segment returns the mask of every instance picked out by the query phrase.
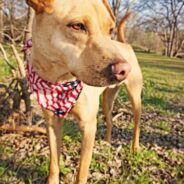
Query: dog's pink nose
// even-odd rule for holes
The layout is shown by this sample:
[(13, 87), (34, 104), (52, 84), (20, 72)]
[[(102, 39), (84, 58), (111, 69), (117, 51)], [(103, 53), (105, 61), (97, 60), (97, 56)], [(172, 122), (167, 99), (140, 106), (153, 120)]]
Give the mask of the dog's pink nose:
[(129, 63), (125, 62), (118, 62), (116, 63), (111, 65), (112, 74), (113, 74), (116, 80), (120, 82), (121, 81), (125, 79), (126, 79), (126, 76), (127, 78), (129, 72), (131, 71), (131, 67)]

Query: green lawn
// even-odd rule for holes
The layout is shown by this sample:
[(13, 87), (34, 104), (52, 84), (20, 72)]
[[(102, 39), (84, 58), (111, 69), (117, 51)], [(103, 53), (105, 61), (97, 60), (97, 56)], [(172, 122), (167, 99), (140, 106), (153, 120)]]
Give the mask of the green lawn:
[[(171, 59), (167, 57), (155, 55), (156, 54), (137, 53), (138, 59), (143, 73), (144, 79), (144, 88), (142, 97), (143, 107), (144, 109), (153, 110), (157, 111), (164, 114), (174, 114), (178, 112), (183, 112), (184, 96), (184, 60), (178, 59), (175, 58)], [(121, 94), (125, 100), (129, 100), (123, 88)]]
[(7, 66), (7, 65), (1, 57), (0, 60), (0, 81), (1, 81), (7, 77), (5, 76), (9, 76), (11, 72), (10, 70)]
[[(6, 63), (3, 57), (1, 57), (1, 50), (0, 53), (0, 82), (2, 82), (6, 83), (8, 81), (5, 79), (10, 78), (11, 74), (11, 70)], [(10, 47), (11, 46), (3, 45), (5, 50), (6, 50), (8, 59), (9, 59), (11, 65), (14, 66), (16, 65), (16, 62)]]
[(149, 107), (151, 107), (164, 113), (175, 113), (183, 111), (182, 106), (184, 103), (184, 61), (177, 59), (168, 59), (167, 57), (159, 56), (154, 55), (138, 54), (144, 77), (144, 84), (145, 88), (144, 92), (143, 101), (144, 106)]
[[(130, 151), (133, 128), (132, 115), (129, 101), (124, 88), (120, 90), (118, 98), (116, 99), (113, 113), (114, 117), (120, 111), (125, 113), (114, 122), (112, 146), (102, 141), (105, 129), (104, 119), (100, 109), (98, 120), (98, 128), (88, 182), (90, 184), (147, 184), (151, 183), (164, 184), (180, 184), (184, 183), (184, 61), (173, 58), (173, 59), (153, 54), (137, 53), (144, 76), (144, 89), (142, 97), (143, 103), (143, 112), (141, 122), (141, 134), (140, 141), (141, 149), (139, 153), (134, 154)], [(45, 182), (48, 172), (48, 153), (47, 140), (45, 136), (33, 135), (1, 134), (0, 141), (0, 183), (34, 183), (41, 184)], [(76, 124), (70, 118), (65, 121), (64, 128), (63, 143), (61, 151), (62, 155), (60, 170), (61, 172), (60, 176), (62, 183), (71, 184), (74, 178), (79, 160), (79, 152), (81, 135)]]

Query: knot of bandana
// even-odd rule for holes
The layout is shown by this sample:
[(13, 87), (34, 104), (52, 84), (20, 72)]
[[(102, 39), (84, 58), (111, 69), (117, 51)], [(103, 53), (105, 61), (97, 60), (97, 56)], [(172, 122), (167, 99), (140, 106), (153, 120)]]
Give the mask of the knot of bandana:
[(27, 52), (25, 51), (32, 47), (32, 39), (30, 39), (26, 41), (23, 47), (22, 51), (25, 52)]
[[(77, 101), (78, 98), (83, 88), (83, 84), (81, 81), (77, 80), (54, 83), (54, 84), (43, 79), (35, 72), (28, 59), (27, 62), (26, 66), (27, 76), (29, 83), (31, 89), (37, 101), (42, 107), (54, 112), (55, 114), (61, 118), (64, 118), (71, 110)], [(28, 41), (31, 43), (27, 43), (22, 50), (26, 51), (27, 49), (32, 47), (32, 42)]]

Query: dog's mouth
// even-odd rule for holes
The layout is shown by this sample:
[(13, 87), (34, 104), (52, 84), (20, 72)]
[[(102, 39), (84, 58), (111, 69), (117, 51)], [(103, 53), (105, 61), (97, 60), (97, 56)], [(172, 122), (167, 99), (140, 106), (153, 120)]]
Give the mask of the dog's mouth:
[(77, 78), (78, 79), (79, 79), (77, 75), (73, 72), (70, 72), (72, 76)]
[(121, 82), (126, 79), (128, 75), (131, 70), (131, 67), (129, 63), (125, 62), (115, 62), (117, 63), (110, 64), (101, 70), (92, 68), (90, 70), (86, 71), (80, 71), (80, 73), (75, 72), (71, 72), (72, 75), (86, 84), (91, 86), (98, 87), (106, 87), (112, 85), (117, 84)]

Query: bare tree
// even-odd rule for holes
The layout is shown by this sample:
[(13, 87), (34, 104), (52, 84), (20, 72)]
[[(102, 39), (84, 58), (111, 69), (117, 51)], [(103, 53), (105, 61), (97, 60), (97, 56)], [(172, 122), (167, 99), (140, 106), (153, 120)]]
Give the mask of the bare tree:
[(3, 17), (3, 1), (1, 0), (0, 3), (0, 42), (4, 41), (3, 40), (3, 34), (1, 34), (3, 31), (4, 24)]
[[(10, 69), (13, 70), (18, 69), (15, 71), (17, 71), (12, 80), (6, 89), (4, 93), (6, 94), (7, 93), (8, 94), (3, 96), (8, 96), (9, 99), (16, 103), (14, 103), (13, 107), (9, 107), (9, 112), (11, 113), (15, 110), (19, 109), (20, 105), (21, 99), (25, 102), (25, 111), (29, 118), (28, 123), (30, 126), (32, 123), (31, 114), (32, 110), (30, 96), (30, 92), (29, 92), (26, 78), (26, 74), (24, 66), (24, 59), (26, 58), (27, 52), (23, 53), (19, 52), (22, 46), (23, 41), (24, 41), (31, 37), (31, 27), (34, 14), (33, 10), (32, 10), (26, 6), (25, 5), (23, 0), (20, 1), (16, 0), (8, 0), (3, 3), (3, 8), (5, 8), (9, 11), (5, 19), (4, 25), (1, 30), (2, 35), (4, 35), (4, 43), (0, 44), (0, 52), (1, 52), (5, 62), (6, 62)], [(12, 66), (11, 59), (9, 59), (9, 55), (13, 55), (16, 61), (16, 67)], [(0, 104), (4, 103), (9, 100), (2, 98), (1, 97)], [(4, 44), (5, 42), (8, 47), (8, 52), (6, 52), (5, 46), (4, 48)], [(12, 96), (11, 94), (16, 94)], [(9, 116), (9, 113), (6, 115)]]
[(117, 14), (118, 15), (121, 4), (122, 0), (109, 0), (109, 2), (112, 8), (114, 14), (117, 18)]
[(144, 5), (144, 11), (143, 9), (141, 13), (142, 13), (140, 22), (143, 28), (144, 28), (151, 31), (157, 32), (165, 46), (165, 52), (164, 50), (165, 55), (169, 56), (171, 57), (176, 55), (179, 50), (182, 46), (184, 38), (182, 39), (180, 35), (181, 35), (181, 31), (183, 28), (184, 6), (184, 1), (182, 0), (166, 0), (148, 1), (142, 0), (140, 4), (139, 3), (139, 7), (143, 7)]
[(136, 2), (136, 0), (109, 0), (109, 3), (112, 9), (114, 14), (117, 19), (117, 22), (119, 22), (122, 17), (126, 14), (127, 14), (127, 12), (131, 11), (131, 10), (134, 6)]
[[(125, 20), (129, 19), (130, 13), (130, 11), (132, 7), (134, 4), (135, 0), (110, 0), (108, 1), (116, 18), (116, 27), (113, 32), (112, 37), (114, 39), (118, 39), (122, 41), (125, 41), (125, 36), (122, 37), (124, 38), (117, 38), (117, 30), (118, 32), (117, 28), (120, 23), (122, 20), (126, 22)], [(121, 29), (118, 30), (122, 32), (121, 36), (122, 34), (123, 36), (125, 32), (124, 27), (125, 29), (125, 24), (121, 24)]]
[(27, 17), (27, 7), (24, 0), (3, 0), (3, 9), (6, 15), (5, 17), (4, 15), (4, 21), (3, 32), (5, 39), (11, 41), (9, 38), (13, 39), (17, 42), (21, 42), (24, 36), (24, 31), (21, 31), (25, 28)]

